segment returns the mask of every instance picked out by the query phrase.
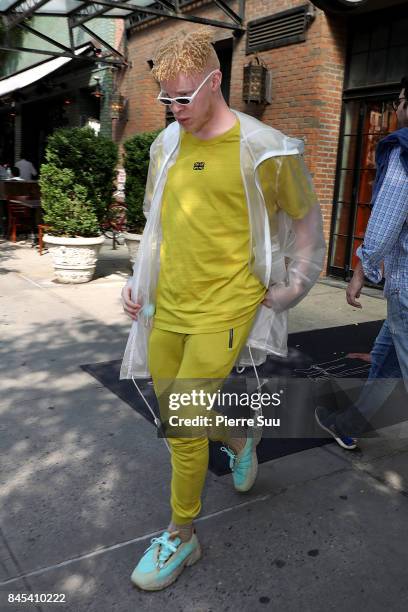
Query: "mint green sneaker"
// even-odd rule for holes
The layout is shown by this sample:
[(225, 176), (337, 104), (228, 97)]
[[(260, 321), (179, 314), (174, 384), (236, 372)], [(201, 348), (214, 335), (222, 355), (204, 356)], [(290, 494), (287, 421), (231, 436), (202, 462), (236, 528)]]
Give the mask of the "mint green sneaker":
[(221, 451), (225, 452), (230, 458), (229, 466), (232, 472), (234, 486), (237, 491), (246, 492), (250, 490), (255, 482), (258, 470), (258, 463), (256, 451), (257, 445), (261, 439), (262, 435), (262, 427), (252, 427), (248, 429), (249, 436), (247, 438), (244, 448), (237, 454), (228, 447), (221, 447)]
[(144, 554), (131, 574), (131, 580), (135, 585), (141, 589), (151, 591), (161, 590), (173, 583), (182, 572), (184, 567), (192, 565), (201, 558), (201, 548), (194, 529), (192, 536), (188, 542), (182, 542), (179, 537), (164, 531), (160, 537), (151, 539), (151, 545), (145, 550)]

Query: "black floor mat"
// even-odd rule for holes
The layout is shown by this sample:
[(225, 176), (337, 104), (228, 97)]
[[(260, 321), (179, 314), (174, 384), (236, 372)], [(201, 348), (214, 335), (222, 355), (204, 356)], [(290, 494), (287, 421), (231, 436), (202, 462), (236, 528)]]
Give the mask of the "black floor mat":
[[(269, 357), (265, 363), (258, 368), (259, 376), (266, 378), (274, 376), (287, 377), (309, 377), (311, 373), (315, 376), (337, 374), (343, 371), (342, 377), (363, 378), (367, 377), (369, 365), (359, 359), (350, 359), (345, 356), (350, 352), (368, 353), (371, 349), (373, 342), (381, 327), (383, 321), (374, 321), (360, 324), (329, 328), (288, 335), (289, 354), (287, 359)], [(80, 366), (153, 424), (153, 418), (147, 406), (137, 392), (132, 380), (119, 380), (120, 360)], [(257, 448), (258, 459), (260, 463), (303, 450), (322, 445), (332, 440), (320, 437), (301, 438), (297, 437), (283, 438), (263, 438)], [(229, 473), (228, 458), (225, 453), (219, 452), (220, 442), (210, 442), (210, 453), (209, 468), (218, 475)], [(157, 412), (157, 404), (151, 381), (138, 379), (137, 383), (149, 403)], [(239, 376), (234, 370), (231, 378)], [(157, 435), (153, 429), (151, 435)]]

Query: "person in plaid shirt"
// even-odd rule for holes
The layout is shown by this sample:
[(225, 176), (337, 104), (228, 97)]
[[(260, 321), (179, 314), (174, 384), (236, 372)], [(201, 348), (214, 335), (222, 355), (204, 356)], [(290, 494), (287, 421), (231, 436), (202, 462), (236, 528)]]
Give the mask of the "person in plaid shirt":
[[(396, 386), (396, 379), (402, 378), (408, 390), (408, 76), (401, 80), (401, 89), (398, 99), (392, 103), (398, 119), (398, 129), (379, 142), (376, 153), (377, 171), (372, 200), (373, 207), (363, 243), (355, 252), (360, 259), (347, 289), (347, 301), (351, 306), (362, 308), (358, 301), (365, 278), (377, 284), (385, 277), (384, 294), (387, 300), (387, 317), (375, 341), (371, 354), (371, 366), (368, 378), (356, 405), (337, 415), (323, 406), (316, 409), (316, 420), (321, 427), (330, 433), (342, 448), (355, 449), (358, 441), (350, 436), (359, 436), (370, 427), (368, 422), (383, 404)], [(380, 384), (374, 384), (380, 378)]]

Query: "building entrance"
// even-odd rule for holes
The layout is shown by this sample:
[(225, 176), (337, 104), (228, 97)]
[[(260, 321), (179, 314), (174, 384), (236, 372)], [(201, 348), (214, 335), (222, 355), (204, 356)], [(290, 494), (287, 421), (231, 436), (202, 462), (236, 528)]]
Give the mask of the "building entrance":
[(363, 240), (371, 209), (372, 188), (375, 177), (375, 151), (378, 141), (397, 128), (397, 119), (391, 103), (399, 96), (401, 78), (408, 73), (408, 40), (407, 36), (408, 20), (406, 7), (396, 6), (394, 10), (374, 11), (349, 20), (349, 41), (344, 82), (342, 124), (338, 156), (329, 259), (329, 273), (349, 280), (358, 260), (354, 253)]
[(395, 112), (392, 107), (392, 101), (396, 96), (385, 98), (352, 100), (345, 102), (345, 122), (337, 178), (337, 195), (335, 203), (335, 215), (330, 264), (330, 273), (348, 280), (357, 263), (356, 249), (362, 243), (370, 214), (372, 190), (375, 177), (375, 151), (378, 140), (397, 129), (397, 121)]

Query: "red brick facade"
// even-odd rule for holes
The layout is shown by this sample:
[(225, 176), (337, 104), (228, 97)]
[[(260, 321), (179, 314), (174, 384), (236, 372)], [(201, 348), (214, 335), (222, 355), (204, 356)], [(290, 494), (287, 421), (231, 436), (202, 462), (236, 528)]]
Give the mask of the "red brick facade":
[[(308, 26), (305, 42), (289, 45), (258, 53), (272, 74), (272, 104), (264, 106), (260, 109), (247, 106), (242, 100), (243, 67), (253, 56), (245, 54), (246, 46), (246, 35), (233, 39), (233, 51), (231, 72), (230, 107), (255, 115), (266, 123), (292, 136), (303, 138), (306, 145), (306, 161), (313, 177), (323, 214), (326, 238), (329, 242), (338, 143), (345, 58), (346, 36), (345, 26), (340, 18), (331, 18), (316, 8), (315, 18)], [(124, 140), (135, 133), (165, 127), (165, 109), (154, 101), (160, 88), (151, 76), (148, 61), (152, 56), (155, 48), (165, 37), (181, 29), (195, 29), (200, 25), (174, 20), (158, 20), (138, 27), (128, 41), (129, 59), (132, 63), (132, 68), (128, 70), (122, 86), (122, 92), (129, 100), (129, 119), (120, 140)], [(246, 22), (305, 4), (303, 0), (246, 0)], [(198, 3), (193, 14), (226, 21), (219, 9), (205, 2)], [(232, 37), (232, 31), (214, 27), (214, 41)]]

